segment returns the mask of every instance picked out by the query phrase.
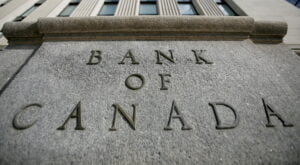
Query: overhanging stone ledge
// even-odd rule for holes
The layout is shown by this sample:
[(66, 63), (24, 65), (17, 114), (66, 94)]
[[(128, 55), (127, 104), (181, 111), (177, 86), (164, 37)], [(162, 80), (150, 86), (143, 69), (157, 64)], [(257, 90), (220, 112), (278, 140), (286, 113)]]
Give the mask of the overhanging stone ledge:
[(255, 26), (252, 32), (251, 31), (251, 36), (250, 36), (253, 42), (258, 43), (281, 43), (283, 39), (283, 37), (287, 34), (287, 30), (288, 26), (286, 22), (267, 21), (255, 21)]
[(15, 45), (22, 44), (40, 44), (42, 41), (42, 36), (37, 26), (37, 22), (7, 22), (9, 23), (5, 23), (2, 29), (2, 31), (4, 35), (8, 40), (9, 44), (17, 44)]
[(92, 40), (240, 40), (251, 39), (255, 42), (262, 43), (280, 43), (287, 31), (287, 25), (283, 22), (271, 22), (263, 21), (255, 22), (253, 18), (249, 17), (230, 17), (222, 16), (218, 17), (202, 16), (182, 16), (178, 17), (168, 16), (154, 16), (114, 17), (107, 17), (84, 17), (62, 18), (42, 18), (35, 22), (10, 22), (5, 24), (2, 30), (4, 35), (6, 36), (10, 44), (39, 43), (43, 41)]
[(210, 32), (208, 33), (217, 32), (229, 33), (232, 32), (251, 32), (254, 24), (254, 20), (250, 17), (206, 17), (184, 16), (179, 17), (165, 16), (149, 16), (127, 17), (113, 17), (103, 16), (105, 17), (69, 18), (42, 18), (38, 21), (38, 25), (40, 32), (44, 34), (55, 33), (74, 33), (97, 32), (167, 32), (171, 31), (179, 33), (182, 32)]

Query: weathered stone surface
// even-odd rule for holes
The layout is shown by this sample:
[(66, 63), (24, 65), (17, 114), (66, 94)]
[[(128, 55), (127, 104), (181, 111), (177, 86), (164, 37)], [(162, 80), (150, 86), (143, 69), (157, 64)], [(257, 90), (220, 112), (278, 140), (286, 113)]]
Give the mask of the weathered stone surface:
[[(234, 41), (131, 41), (63, 42), (45, 42), (6, 90), (0, 98), (0, 164), (189, 164), (298, 164), (300, 151), (299, 106), (300, 58), (284, 45), (257, 45), (247, 40), (242, 42)], [(240, 121), (237, 127), (232, 129), (216, 129), (216, 121), (213, 110), (209, 103), (221, 102), (231, 105), (240, 117)], [(132, 104), (136, 104), (136, 120), (134, 131), (118, 112), (115, 125), (117, 131), (111, 131), (114, 109), (112, 105), (118, 103), (132, 118)], [(173, 130), (165, 131), (168, 121), (173, 99), (191, 130), (181, 130), (182, 125), (178, 119), (172, 119), (170, 126)], [(284, 127), (276, 117), (272, 116), (270, 118), (275, 127), (266, 127), (267, 119), (262, 98), (288, 123), (292, 123), (294, 127)], [(65, 130), (56, 130), (63, 124), (79, 102), (81, 103), (81, 120), (84, 130), (75, 130), (76, 120), (71, 118), (67, 123)], [(140, 90), (129, 90), (125, 85), (125, 81), (128, 76), (137, 73), (143, 75), (145, 83)], [(20, 125), (26, 125), (38, 120), (32, 127), (22, 130), (15, 130), (12, 123), (15, 116), (23, 107), (35, 103), (41, 106), (30, 107), (16, 119)], [(234, 119), (233, 111), (220, 105), (217, 109), (223, 123), (231, 124)], [(170, 49), (174, 50), (175, 65), (161, 56), (162, 65), (158, 64), (155, 50), (159, 50), (168, 55)], [(87, 65), (92, 50), (102, 51), (102, 62), (97, 65)], [(201, 56), (212, 64), (197, 64), (192, 50), (207, 50)], [(124, 64), (119, 64), (130, 48), (138, 64), (131, 64), (131, 58), (125, 58)], [(170, 74), (172, 77), (165, 77), (168, 90), (161, 90), (161, 78), (158, 74)], [(136, 81), (132, 83), (138, 86), (140, 82)]]
[(41, 43), (42, 39), (42, 35), (39, 32), (36, 22), (10, 22), (4, 24), (2, 31), (6, 38), (7, 38), (10, 45), (15, 44), (15, 45), (34, 44)]
[(255, 22), (253, 18), (244, 16), (237, 17), (225, 16), (219, 17), (209, 16), (205, 17), (183, 16), (143, 16), (117, 17), (102, 16), (96, 17), (46, 18), (42, 18), (35, 22), (10, 22), (5, 24), (2, 31), (8, 40), (9, 44), (40, 43), (44, 41), (72, 41), (110, 40), (143, 40), (149, 41), (158, 40), (162, 41), (169, 40), (186, 40), (190, 41), (211, 40), (225, 40), (234, 41), (250, 39), (259, 43), (281, 43), (284, 36), (287, 32), (287, 24), (284, 22), (279, 22), (261, 21)]
[(287, 31), (287, 23), (285, 22), (267, 21), (256, 21), (255, 24), (255, 28), (253, 28), (253, 30), (251, 34), (251, 37), (254, 42), (261, 43), (278, 43), (282, 42), (283, 37), (286, 35)]
[(0, 94), (1, 96), (1, 92), (5, 89), (3, 89), (5, 85), (14, 75), (18, 70), (23, 65), (26, 60), (32, 53), (36, 47), (37, 46), (10, 46), (0, 52)]
[(182, 16), (181, 17), (173, 16), (152, 16), (126, 17), (122, 16), (110, 17), (109, 16), (105, 17), (89, 17), (67, 18), (43, 18), (39, 19), (38, 24), (41, 33), (47, 34), (50, 33), (75, 33), (98, 32), (166, 32), (170, 32), (168, 31), (177, 32), (203, 32), (226, 33), (240, 32), (241, 33), (247, 33), (251, 32), (254, 26), (254, 19), (250, 17), (212, 17), (214, 16), (206, 17)]
[(3, 32), (6, 37), (18, 37), (16, 36), (25, 37), (39, 37), (40, 35), (36, 22), (8, 22), (10, 23), (5, 23), (3, 28)]

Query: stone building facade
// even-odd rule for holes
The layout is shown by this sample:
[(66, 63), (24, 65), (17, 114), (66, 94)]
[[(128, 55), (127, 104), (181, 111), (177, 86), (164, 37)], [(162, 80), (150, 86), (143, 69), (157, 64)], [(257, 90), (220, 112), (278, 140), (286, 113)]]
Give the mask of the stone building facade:
[(262, 164), (300, 164), (300, 56), (296, 54), (299, 48), (299, 9), (289, 1), (281, 0), (0, 0), (0, 17), (3, 43), (7, 42), (0, 52), (0, 164), (10, 165), (27, 164), (33, 165), (50, 164), (72, 164), (76, 165), (97, 164), (140, 164)]
[[(101, 10), (106, 3), (109, 5), (108, 10), (113, 10), (113, 16), (136, 16), (140, 15), (140, 3), (148, 3), (148, 6), (155, 2), (157, 12), (152, 14), (163, 16), (179, 16), (183, 14), (195, 14), (201, 16), (221, 16), (231, 14), (225, 10), (232, 10), (236, 16), (248, 16), (252, 17), (256, 20), (279, 21), (283, 21), (288, 23), (288, 32), (284, 39), (285, 43), (290, 45), (290, 47), (296, 50), (300, 48), (299, 43), (300, 45), (300, 10), (287, 1), (283, 0), (250, 0), (252, 1), (244, 0), (185, 0), (181, 1), (173, 0), (163, 0), (145, 1), (145, 2), (138, 0), (109, 0), (105, 2), (105, 0), (24, 0), (1, 0), (0, 4), (2, 4), (0, 8), (0, 29), (5, 22), (13, 21), (17, 18), (25, 14), (26, 16), (18, 21), (35, 21), (39, 18), (44, 17), (57, 17), (64, 10), (68, 8), (66, 12), (68, 17), (82, 17), (95, 16), (99, 15)], [(195, 13), (180, 13), (180, 5), (184, 5), (183, 10), (189, 10), (187, 4), (192, 3)], [(1, 45), (7, 45), (6, 41), (2, 36), (1, 41)], [(117, 7), (112, 7), (114, 3)]]

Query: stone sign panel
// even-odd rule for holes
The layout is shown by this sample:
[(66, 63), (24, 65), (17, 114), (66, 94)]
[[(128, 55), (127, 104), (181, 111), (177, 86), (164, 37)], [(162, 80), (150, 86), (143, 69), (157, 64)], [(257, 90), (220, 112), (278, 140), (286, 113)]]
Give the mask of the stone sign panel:
[(242, 164), (297, 164), (300, 160), (300, 131), (299, 127), (300, 87), (300, 59), (283, 44), (273, 45), (254, 44), (249, 40), (243, 41), (86, 41), (44, 42), (34, 53), (0, 95), (0, 164)]

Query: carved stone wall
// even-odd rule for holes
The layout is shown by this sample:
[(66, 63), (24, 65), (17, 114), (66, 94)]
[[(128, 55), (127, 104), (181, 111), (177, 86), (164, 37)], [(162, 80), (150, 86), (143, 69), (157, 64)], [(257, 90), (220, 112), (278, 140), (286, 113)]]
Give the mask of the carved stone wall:
[(0, 51), (0, 164), (174, 164), (299, 164), (300, 100), (300, 58), (281, 42), (287, 30), (287, 24), (280, 22), (255, 21), (248, 17), (143, 17), (86, 18), (82, 18), (49, 18), (30, 23), (9, 23), (5, 25), (3, 31), (11, 44), (4, 51)]

